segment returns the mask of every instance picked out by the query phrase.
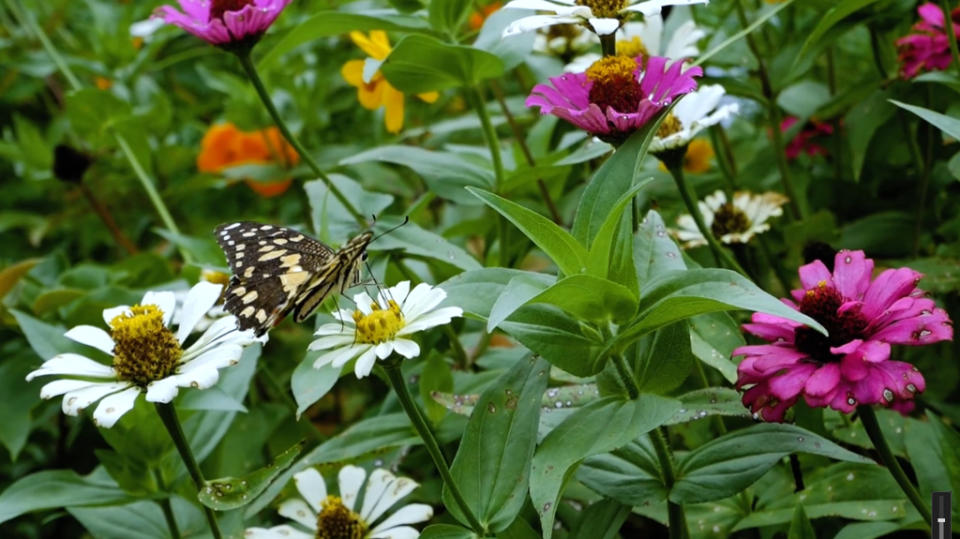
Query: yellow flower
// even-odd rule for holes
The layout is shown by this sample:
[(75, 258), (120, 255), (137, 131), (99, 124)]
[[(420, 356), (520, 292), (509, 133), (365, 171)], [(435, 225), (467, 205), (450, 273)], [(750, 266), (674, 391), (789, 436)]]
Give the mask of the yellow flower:
[[(344, 64), (340, 72), (348, 83), (357, 88), (357, 94), (360, 104), (369, 110), (385, 107), (385, 124), (388, 131), (396, 134), (403, 128), (404, 112), (404, 94), (389, 84), (379, 69), (368, 78), (364, 77), (364, 70), (367, 60), (351, 60)], [(353, 42), (376, 62), (382, 62), (391, 53), (391, 47), (385, 31), (376, 30), (370, 32), (369, 36), (357, 31), (350, 32), (350, 37)], [(418, 94), (419, 98), (428, 103), (434, 103), (440, 95), (436, 92)]]
[(689, 145), (684, 158), (683, 167), (686, 172), (693, 173), (703, 173), (708, 171), (711, 166), (711, 160), (715, 154), (710, 142), (704, 139), (694, 139)]

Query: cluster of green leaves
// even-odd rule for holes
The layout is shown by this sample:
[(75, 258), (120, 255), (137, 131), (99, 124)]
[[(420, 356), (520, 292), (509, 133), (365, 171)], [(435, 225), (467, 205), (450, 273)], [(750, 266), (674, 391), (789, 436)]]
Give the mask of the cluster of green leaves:
[[(758, 244), (737, 251), (752, 278), (713, 266), (708, 250), (680, 251), (665, 224), (684, 211), (673, 185), (646, 150), (666, 111), (611, 153), (612, 147), (522, 106), (531, 84), (562, 72), (560, 59), (534, 51), (534, 33), (501, 40), (502, 29), (525, 13), (501, 9), (476, 30), (465, 22), (482, 3), (468, 0), (395, 0), (343, 4), (318, 0), (290, 6), (253, 52), (281, 114), (353, 205), (376, 218), (377, 233), (411, 221), (370, 244), (372, 273), (386, 285), (406, 279), (439, 284), (466, 317), (421, 335), (422, 356), (402, 366), (452, 463), (452, 476), (486, 534), (507, 537), (621, 537), (660, 533), (668, 520), (668, 502), (684, 507), (691, 537), (726, 536), (757, 528), (765, 535), (872, 537), (926, 526), (886, 470), (875, 462), (860, 424), (843, 415), (797, 406), (794, 424), (755, 424), (740, 401), (731, 351), (745, 342), (737, 323), (750, 311), (771, 313), (821, 329), (818, 323), (781, 303), (809, 240), (865, 251), (889, 265), (909, 265), (927, 274), (921, 286), (938, 295), (955, 318), (960, 315), (960, 179), (958, 69), (899, 81), (893, 40), (909, 31), (916, 3), (908, 0), (809, 0), (749, 7), (747, 25), (737, 17), (737, 0), (673, 10), (667, 32), (689, 17), (708, 30), (700, 59), (711, 81), (741, 99), (742, 118), (709, 134), (718, 152), (717, 169), (689, 178), (702, 195), (719, 188), (775, 190), (786, 172), (797, 185), (799, 214), (785, 218)], [(98, 537), (167, 537), (169, 532), (159, 500), (168, 499), (183, 536), (206, 532), (201, 504), (216, 510), (226, 531), (277, 521), (276, 504), (294, 494), (292, 474), (313, 465), (332, 478), (343, 464), (396, 467), (423, 485), (410, 497), (437, 508), (424, 537), (475, 537), (395, 398), (379, 379), (356, 381), (348, 370), (313, 367), (309, 328), (283, 324), (208, 391), (184, 391), (175, 402), (191, 446), (211, 483), (199, 498), (154, 411), (142, 401), (112, 429), (96, 429), (88, 419), (61, 416), (58, 402), (41, 403), (38, 382), (22, 382), (42, 359), (81, 348), (62, 337), (66, 327), (100, 323), (102, 308), (137, 301), (147, 289), (184, 289), (205, 270), (227, 268), (210, 232), (221, 221), (254, 219), (301, 228), (334, 245), (357, 233), (355, 220), (305, 166), (242, 165), (218, 174), (199, 174), (194, 163), (206, 128), (222, 120), (252, 131), (272, 123), (234, 58), (174, 28), (163, 28), (136, 46), (128, 29), (156, 6), (133, 3), (3, 0), (0, 62), (11, 68), (0, 79), (0, 166), (5, 196), (0, 207), (0, 278), (4, 423), (0, 423), (0, 532), (27, 536), (91, 534)], [(897, 353), (918, 365), (929, 380), (921, 414), (879, 414), (894, 453), (910, 465), (922, 493), (960, 488), (960, 471), (956, 347), (949, 344)], [(408, 94), (440, 90), (442, 98), (431, 106), (408, 98), (405, 131), (387, 136), (380, 115), (357, 107), (356, 92), (337, 75), (344, 62), (362, 57), (346, 33), (387, 30), (395, 47), (379, 68), (391, 85)], [(828, 157), (805, 156), (778, 169), (770, 111), (799, 118), (787, 141), (812, 119), (832, 124)], [(95, 158), (82, 184), (58, 182), (51, 174), (53, 146), (72, 144)], [(294, 177), (292, 191), (273, 199), (260, 198), (237, 180), (271, 181)], [(175, 230), (158, 218), (137, 176), (153, 182), (175, 218)], [(140, 252), (126, 254), (93, 208), (100, 203)], [(806, 486), (797, 493), (787, 456), (795, 455)], [(675, 450), (670, 474), (658, 450), (659, 437)]]

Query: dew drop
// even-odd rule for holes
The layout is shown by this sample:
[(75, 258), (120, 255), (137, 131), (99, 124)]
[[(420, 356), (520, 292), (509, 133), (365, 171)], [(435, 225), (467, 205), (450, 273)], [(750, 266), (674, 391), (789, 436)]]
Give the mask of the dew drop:
[(894, 396), (893, 392), (890, 389), (886, 388), (883, 391), (883, 397), (887, 402), (891, 402), (893, 400)]
[(855, 476), (853, 472), (849, 472), (845, 477), (846, 480), (850, 481), (854, 480)]
[(488, 411), (491, 413), (496, 413), (496, 407), (494, 403), (490, 403), (488, 406)]
[(801, 443), (805, 440), (803, 436), (798, 436), (797, 439), (797, 441)]
[(916, 386), (912, 383), (910, 383), (906, 385), (906, 388), (909, 392), (914, 393), (917, 391)]
[(547, 392), (548, 397), (553, 398), (554, 398), (558, 395), (559, 391), (557, 388), (552, 388), (554, 389), (549, 389)]
[(857, 400), (853, 397), (848, 397), (847, 401), (848, 405), (852, 406), (856, 405)]

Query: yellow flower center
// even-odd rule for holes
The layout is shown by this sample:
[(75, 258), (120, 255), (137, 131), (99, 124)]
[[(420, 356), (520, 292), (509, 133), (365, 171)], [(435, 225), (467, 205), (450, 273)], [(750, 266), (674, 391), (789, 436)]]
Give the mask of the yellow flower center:
[(650, 55), (639, 36), (635, 36), (628, 40), (620, 40), (616, 42), (616, 52), (618, 56), (625, 56), (631, 58), (641, 57), (645, 58)]
[(163, 324), (163, 312), (155, 305), (136, 305), (130, 308), (131, 314), (124, 313), (116, 316), (109, 323), (115, 343), (113, 365), (120, 379), (132, 382), (140, 386), (145, 386), (149, 383), (167, 377), (176, 369), (183, 352), (175, 335)]
[(366, 535), (368, 526), (359, 515), (346, 507), (338, 496), (329, 495), (322, 503), (322, 508), (317, 517), (317, 539), (362, 539)]
[(709, 170), (711, 165), (711, 160), (715, 154), (710, 142), (703, 139), (694, 139), (689, 145), (686, 153), (684, 157), (683, 165), (684, 171), (692, 173), (703, 173)]
[(354, 311), (353, 316), (356, 326), (356, 339), (358, 343), (373, 344), (378, 344), (393, 339), (399, 330), (403, 328), (405, 323), (402, 311), (395, 301), (389, 299), (387, 309), (383, 309), (376, 301), (371, 304), (372, 313), (366, 314), (359, 310)]
[(201, 279), (215, 284), (227, 285), (229, 281), (230, 275), (226, 273), (218, 271), (213, 270), (203, 269), (200, 276)]
[(627, 5), (627, 0), (576, 0), (576, 4), (589, 7), (594, 17), (607, 18), (616, 18), (620, 15), (620, 11)]
[(750, 226), (750, 221), (744, 212), (729, 202), (727, 202), (719, 207), (715, 212), (711, 230), (715, 237), (720, 237), (728, 233), (746, 232)]
[(682, 129), (682, 125), (678, 119), (671, 113), (668, 113), (660, 125), (657, 132), (656, 136), (660, 138), (664, 138), (670, 135), (678, 132)]
[(642, 98), (642, 92), (635, 73), (637, 65), (634, 59), (623, 56), (609, 56), (596, 61), (587, 70), (585, 74), (593, 83), (590, 89), (589, 96), (591, 103), (595, 103), (604, 111), (611, 107), (618, 112), (635, 112)]

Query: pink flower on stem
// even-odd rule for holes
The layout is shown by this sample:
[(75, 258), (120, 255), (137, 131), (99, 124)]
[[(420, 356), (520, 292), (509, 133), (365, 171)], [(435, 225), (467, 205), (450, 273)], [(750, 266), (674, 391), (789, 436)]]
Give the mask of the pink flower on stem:
[(170, 5), (158, 7), (153, 16), (179, 27), (211, 44), (226, 47), (235, 45), (242, 46), (252, 46), (270, 26), (291, 0), (178, 0), (183, 12)]
[[(827, 148), (817, 143), (816, 139), (834, 134), (834, 128), (831, 124), (814, 120), (810, 120), (811, 127), (806, 127), (802, 130), (786, 145), (785, 150), (786, 155), (789, 160), (794, 160), (804, 153), (810, 156), (822, 155), (826, 156), (829, 153)], [(781, 132), (786, 132), (798, 121), (798, 117), (788, 116), (781, 122), (780, 127)]]
[(677, 61), (667, 66), (668, 58), (654, 56), (647, 58), (645, 67), (642, 57), (609, 56), (597, 61), (583, 73), (568, 73), (550, 79), (550, 84), (537, 84), (524, 104), (529, 107), (539, 106), (541, 114), (553, 114), (609, 142), (621, 142), (646, 123), (676, 98), (698, 88), (694, 77), (703, 75), (700, 66), (683, 70), (683, 61)]
[(817, 320), (830, 332), (829, 337), (799, 323), (763, 313), (753, 313), (752, 323), (742, 326), (746, 331), (770, 343), (738, 347), (732, 354), (746, 356), (738, 367), (737, 389), (747, 388), (741, 400), (758, 416), (768, 421), (782, 421), (785, 411), (802, 396), (809, 406), (832, 408), (849, 414), (858, 405), (880, 404), (905, 413), (912, 409), (914, 396), (925, 389), (925, 379), (912, 364), (889, 359), (892, 344), (923, 345), (953, 339), (952, 323), (944, 310), (937, 307), (916, 285), (922, 274), (908, 268), (887, 269), (871, 280), (875, 263), (860, 251), (841, 250), (836, 255), (832, 273), (820, 260), (802, 266), (799, 271), (802, 288), (792, 291), (793, 300), (783, 299), (784, 303)]
[[(901, 64), (901, 76), (906, 79), (916, 76), (920, 71), (945, 70), (952, 62), (950, 47), (949, 36), (946, 32), (943, 10), (937, 4), (929, 2), (918, 7), (918, 13), (921, 20), (912, 26), (913, 33), (896, 40)], [(951, 14), (951, 27), (955, 36), (960, 36), (960, 8), (955, 8)]]

